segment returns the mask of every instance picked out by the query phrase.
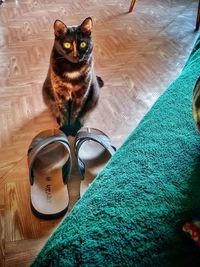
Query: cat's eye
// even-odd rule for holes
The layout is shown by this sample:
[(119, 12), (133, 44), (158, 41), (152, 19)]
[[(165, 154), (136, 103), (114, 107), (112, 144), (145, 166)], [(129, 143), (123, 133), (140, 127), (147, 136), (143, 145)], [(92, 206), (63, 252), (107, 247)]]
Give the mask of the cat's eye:
[(65, 42), (63, 45), (66, 49), (70, 49), (71, 47), (71, 43), (69, 42)]
[(86, 42), (81, 42), (80, 45), (81, 48), (85, 48), (86, 46)]

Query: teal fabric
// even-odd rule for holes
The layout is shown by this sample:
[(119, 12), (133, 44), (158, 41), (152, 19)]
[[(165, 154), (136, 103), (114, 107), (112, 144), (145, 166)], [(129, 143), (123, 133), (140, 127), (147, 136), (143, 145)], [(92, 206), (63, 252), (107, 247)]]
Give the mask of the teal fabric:
[(200, 252), (196, 246), (182, 231), (183, 224), (192, 214), (196, 208), (200, 208), (200, 137), (193, 122), (192, 111), (192, 94), (195, 83), (200, 73), (200, 37), (189, 59), (180, 76), (175, 80), (158, 100), (110, 161), (83, 197), (75, 206), (73, 210), (53, 234), (36, 259), (32, 266), (154, 266), (200, 266)]

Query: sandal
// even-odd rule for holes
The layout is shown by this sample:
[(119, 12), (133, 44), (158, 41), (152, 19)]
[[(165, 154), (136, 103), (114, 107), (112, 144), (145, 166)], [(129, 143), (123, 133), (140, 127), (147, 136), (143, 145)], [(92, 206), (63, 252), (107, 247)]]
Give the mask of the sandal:
[(94, 179), (98, 175), (105, 165), (115, 152), (116, 148), (111, 144), (111, 140), (106, 134), (101, 131), (97, 129), (91, 128), (82, 128), (77, 134), (75, 140), (75, 152), (77, 163), (82, 179), (80, 187), (80, 197), (84, 194), (90, 184)]
[(31, 207), (34, 214), (38, 217), (44, 219), (54, 219), (59, 217), (66, 213), (68, 207), (69, 199), (67, 184), (67, 182), (71, 169), (71, 157), (70, 146), (66, 136), (61, 131), (56, 129), (48, 130), (39, 133), (33, 140), (29, 147), (28, 154), (29, 177), (31, 186)]

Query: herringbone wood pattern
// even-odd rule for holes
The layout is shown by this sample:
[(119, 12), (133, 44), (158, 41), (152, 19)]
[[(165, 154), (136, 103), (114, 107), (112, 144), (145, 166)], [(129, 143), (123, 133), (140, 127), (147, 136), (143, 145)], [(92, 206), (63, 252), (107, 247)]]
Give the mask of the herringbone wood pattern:
[[(112, 139), (115, 145), (119, 147), (166, 87), (180, 72), (191, 50), (196, 38), (194, 32), (197, 4), (197, 0), (151, 0), (138, 0), (132, 13), (127, 13), (131, 1), (109, 0), (96, 1), (92, 0), (85, 1), (79, 0), (70, 1), (62, 0), (18, 0), (8, 1), (0, 6), (0, 148), (0, 266), (28, 266), (60, 220), (44, 221), (37, 218), (32, 215), (29, 204), (29, 185), (26, 158), (27, 148), (32, 138), (40, 131), (57, 126), (43, 104), (41, 93), (41, 87), (47, 72), (49, 57), (53, 39), (53, 33), (52, 26), (55, 19), (59, 18), (70, 25), (80, 23), (86, 16), (92, 16), (95, 22), (93, 34), (95, 45), (95, 56), (96, 72), (105, 80), (105, 87), (101, 89), (101, 99), (98, 107), (86, 120), (86, 125), (99, 128), (107, 133)], [(70, 196), (70, 209), (78, 198), (79, 179), (75, 166), (69, 186)]]

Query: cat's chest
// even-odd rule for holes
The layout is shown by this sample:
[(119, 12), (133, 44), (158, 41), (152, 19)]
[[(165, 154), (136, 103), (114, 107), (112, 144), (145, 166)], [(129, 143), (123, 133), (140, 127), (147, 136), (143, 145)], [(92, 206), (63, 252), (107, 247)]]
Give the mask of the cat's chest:
[[(76, 101), (76, 99), (80, 99), (84, 97), (84, 96), (87, 92), (88, 88), (88, 82), (84, 80), (83, 80), (79, 82), (74, 82), (75, 79), (78, 74), (74, 73), (71, 73), (71, 83), (70, 80), (65, 80), (61, 78), (54, 73), (52, 73), (51, 77), (51, 81), (53, 89), (55, 95), (57, 100), (62, 101), (66, 101), (71, 100)], [(74, 81), (73, 79), (74, 76)]]

